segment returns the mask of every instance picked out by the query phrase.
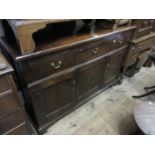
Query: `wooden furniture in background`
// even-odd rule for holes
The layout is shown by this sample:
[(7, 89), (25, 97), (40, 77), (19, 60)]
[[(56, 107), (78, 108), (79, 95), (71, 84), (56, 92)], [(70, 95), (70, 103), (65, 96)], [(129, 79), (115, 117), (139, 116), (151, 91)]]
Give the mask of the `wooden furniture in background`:
[(130, 46), (126, 63), (125, 71), (127, 76), (130, 77), (134, 76), (134, 74), (138, 72), (140, 69), (145, 63), (148, 59), (149, 52), (151, 47), (154, 45), (155, 45), (155, 32), (154, 30), (155, 20), (151, 20), (145, 19), (142, 20), (138, 19), (136, 20), (132, 20), (132, 25), (134, 25), (137, 27), (135, 32), (133, 40), (131, 40), (130, 45)]
[(8, 63), (0, 52), (0, 134), (14, 135), (18, 135), (33, 134), (33, 131), (32, 127), (29, 123), (28, 119), (22, 106), (19, 99), (16, 88), (15, 84), (12, 77), (13, 70), (11, 66)]
[(19, 48), (19, 46), (10, 42), (8, 38), (11, 38), (12, 27), (9, 27), (5, 22), (4, 26), (7, 26), (10, 35), (7, 36), (8, 32), (5, 32), (6, 35), (0, 39), (0, 42), (3, 52), (14, 67), (18, 78), (19, 86), (23, 93), (26, 103), (25, 105), (29, 111), (29, 113), (35, 122), (35, 126), (39, 133), (45, 132), (48, 127), (57, 120), (66, 114), (82, 104), (105, 89), (122, 81), (123, 70), (128, 50), (128, 46), (129, 42), (132, 38), (135, 28), (135, 26), (123, 26), (117, 27), (114, 31), (111, 21), (99, 20), (94, 21), (90, 20), (84, 20), (82, 25), (75, 28), (75, 20), (49, 24), (45, 29), (36, 32), (32, 35), (35, 41), (35, 48), (33, 53), (25, 54)]

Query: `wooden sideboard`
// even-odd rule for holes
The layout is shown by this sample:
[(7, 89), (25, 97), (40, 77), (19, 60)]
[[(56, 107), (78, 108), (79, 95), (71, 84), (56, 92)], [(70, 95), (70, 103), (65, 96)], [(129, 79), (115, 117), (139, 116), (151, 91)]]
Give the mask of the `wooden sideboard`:
[[(33, 36), (35, 41), (35, 48), (32, 53), (23, 54), (23, 53), (18, 46), (14, 46), (7, 40), (5, 36), (0, 38), (0, 44), (3, 52), (15, 69), (18, 81), (19, 87), (22, 90), (26, 104), (25, 105), (35, 123), (35, 127), (39, 133), (45, 132), (48, 127), (56, 121), (85, 102), (105, 89), (122, 81), (122, 77), (126, 58), (128, 53), (128, 48), (129, 42), (134, 34), (135, 26), (125, 26), (119, 27), (115, 30), (111, 29), (111, 25), (107, 28), (102, 28), (103, 26), (95, 30), (92, 35), (92, 29), (88, 27), (83, 27), (77, 34), (69, 35), (61, 36), (57, 36), (57, 39), (51, 38), (45, 41), (41, 42), (40, 37), (44, 38), (42, 30), (37, 33)], [(64, 28), (59, 25), (59, 32), (64, 33), (60, 28)], [(67, 25), (65, 25), (66, 30), (69, 23), (67, 20)], [(50, 33), (48, 29), (48, 34)]]
[(9, 135), (22, 135), (33, 134), (35, 133), (34, 130), (30, 124), (30, 123), (28, 120), (27, 116), (21, 103), (19, 99), (14, 81), (12, 76), (13, 72), (13, 70), (11, 66), (8, 63), (0, 52), (0, 134)]

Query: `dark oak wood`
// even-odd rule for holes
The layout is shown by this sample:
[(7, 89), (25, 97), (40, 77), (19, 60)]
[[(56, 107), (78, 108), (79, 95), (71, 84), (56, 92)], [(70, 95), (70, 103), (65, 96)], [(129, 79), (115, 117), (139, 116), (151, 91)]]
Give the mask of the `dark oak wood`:
[(139, 55), (145, 51), (146, 51), (150, 50), (151, 46), (155, 45), (155, 33), (150, 33), (152, 34), (147, 35), (135, 40), (131, 43), (131, 46), (129, 50), (128, 57), (126, 63), (127, 66), (125, 67), (127, 67), (133, 64), (133, 62), (134, 64)]
[(134, 35), (134, 40), (131, 41), (130, 48), (129, 50), (127, 59), (126, 64), (125, 71), (126, 69), (126, 75), (129, 77), (135, 76), (133, 75), (138, 72), (143, 65), (145, 65), (145, 61), (146, 63), (148, 60), (148, 56), (150, 48), (155, 45), (155, 33), (154, 28), (155, 24), (155, 20), (151, 19), (140, 19), (142, 20), (134, 19), (136, 20), (132, 20), (132, 24), (137, 26), (137, 28)]
[[(25, 112), (24, 113), (24, 109), (22, 106), (20, 102), (19, 97), (17, 93), (16, 87), (14, 82), (12, 76), (13, 69), (12, 68), (8, 63), (0, 52), (0, 62), (1, 64), (5, 64), (6, 66), (5, 68), (0, 70), (0, 86), (1, 84), (0, 91), (0, 134), (10, 134), (11, 131), (13, 135), (14, 134), (32, 134), (33, 132), (33, 130), (32, 130)], [(23, 125), (26, 127), (18, 129), (19, 125), (20, 126)], [(16, 132), (12, 132), (12, 131), (16, 129)], [(19, 130), (20, 132), (17, 131)]]
[[(27, 83), (31, 83), (35, 81), (50, 75), (75, 66), (93, 59), (100, 56), (104, 54), (108, 54), (108, 52), (121, 47), (127, 44), (130, 39), (130, 31), (124, 31), (107, 36), (102, 39), (96, 41), (92, 41), (83, 45), (70, 48), (62, 51), (44, 55), (44, 57), (39, 57), (33, 58), (28, 61), (22, 61), (21, 64), (24, 69), (23, 68), (24, 72), (23, 75), (26, 82)], [(43, 68), (41, 71), (40, 67), (40, 65), (42, 69)]]
[(101, 60), (97, 61), (83, 67), (79, 68), (76, 72), (75, 77), (73, 83), (74, 81), (75, 89), (75, 99), (78, 101), (76, 102), (80, 101), (85, 98), (89, 96), (93, 93), (97, 91), (97, 90), (102, 88), (101, 84), (103, 79), (103, 76), (104, 74), (107, 61), (107, 58), (102, 58)]
[[(113, 29), (107, 28), (100, 26), (99, 28), (97, 25), (98, 21), (102, 21), (102, 20), (97, 20), (96, 20), (95, 24), (96, 24), (94, 29), (92, 33), (90, 28), (91, 22), (86, 22), (90, 20), (80, 20), (83, 24), (81, 28), (85, 29), (82, 31), (77, 33), (74, 33), (74, 29), (76, 28), (76, 22), (79, 21), (79, 20), (2, 20), (5, 22), (2, 22), (4, 26), (4, 31), (8, 39), (12, 38), (11, 42), (17, 42), (17, 46), (18, 52), (23, 54), (24, 55), (30, 54), (30, 55), (35, 52), (41, 51), (42, 54), (43, 50), (47, 49), (51, 51), (51, 49), (56, 50), (58, 47), (58, 49), (62, 47), (64, 48), (67, 44), (69, 45), (73, 45), (78, 42), (81, 43), (81, 42), (93, 39), (96, 37), (109, 33), (113, 31)], [(103, 20), (104, 22), (102, 22), (102, 25), (106, 24), (106, 20)], [(121, 29), (123, 29), (119, 27), (114, 31)], [(11, 33), (7, 33), (8, 30)], [(12, 34), (12, 36), (9, 35)], [(66, 31), (63, 30), (65, 29)]]
[(61, 76), (54, 79), (49, 80), (44, 82), (39, 85), (37, 85), (28, 90), (29, 95), (33, 104), (36, 116), (39, 124), (44, 124), (49, 121), (53, 119), (65, 111), (72, 106), (73, 102), (73, 92), (72, 88), (73, 84), (72, 73)]
[(67, 21), (71, 21), (66, 19), (67, 20), (54, 19), (56, 20), (52, 19), (51, 20), (49, 19), (46, 20), (44, 19), (40, 20), (7, 20), (8, 24), (9, 24), (13, 31), (17, 42), (21, 52), (24, 54), (26, 53), (30, 53), (34, 51), (35, 47), (35, 43), (33, 39), (33, 33), (37, 31), (46, 27), (46, 25), (50, 24), (51, 23), (57, 23)]
[(137, 30), (135, 34), (136, 39), (137, 38), (148, 34), (154, 30), (154, 28), (155, 20), (153, 19), (134, 19), (136, 20), (132, 20), (132, 24), (137, 26)]
[(103, 84), (104, 86), (108, 85), (114, 81), (118, 79), (118, 81), (120, 77), (121, 79), (121, 74), (123, 74), (123, 70), (125, 61), (126, 60), (125, 57), (127, 55), (127, 51), (128, 50), (125, 49), (121, 50), (112, 54), (108, 59), (108, 62), (106, 66), (106, 70), (104, 76), (104, 80)]
[(33, 53), (23, 55), (4, 38), (1, 38), (0, 42), (3, 52), (8, 58), (12, 64), (14, 66), (19, 83), (19, 87), (22, 91), (26, 101), (25, 105), (29, 112), (35, 123), (35, 126), (39, 133), (44, 133), (47, 127), (66, 114), (82, 104), (89, 99), (106, 88), (117, 83), (120, 83), (122, 79), (123, 70), (128, 50), (128, 45), (134, 33), (135, 26), (123, 26), (112, 31), (112, 29), (106, 29), (100, 28), (95, 31), (95, 35), (91, 36), (90, 31), (85, 31), (85, 33), (81, 33), (74, 36), (63, 36), (54, 42), (49, 39), (43, 44), (37, 44), (36, 48)]

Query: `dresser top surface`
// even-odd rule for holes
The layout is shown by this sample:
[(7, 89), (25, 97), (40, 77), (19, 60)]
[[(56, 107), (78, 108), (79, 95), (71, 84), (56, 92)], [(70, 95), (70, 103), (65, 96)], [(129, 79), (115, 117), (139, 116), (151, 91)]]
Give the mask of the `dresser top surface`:
[(13, 68), (11, 66), (4, 57), (0, 51), (0, 76), (11, 72), (13, 71)]

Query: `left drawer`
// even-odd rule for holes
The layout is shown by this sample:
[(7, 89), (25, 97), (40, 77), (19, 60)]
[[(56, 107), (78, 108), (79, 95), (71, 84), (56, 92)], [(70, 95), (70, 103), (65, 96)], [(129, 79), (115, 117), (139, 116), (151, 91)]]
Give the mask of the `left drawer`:
[(75, 65), (76, 64), (75, 59), (75, 54), (74, 50), (70, 49), (63, 52), (51, 53), (45, 56), (40, 56), (36, 58), (31, 59), (27, 61), (23, 61), (22, 63), (24, 70), (24, 78), (27, 84), (31, 83), (42, 78), (44, 78), (52, 74), (59, 72), (63, 70), (71, 67)]

